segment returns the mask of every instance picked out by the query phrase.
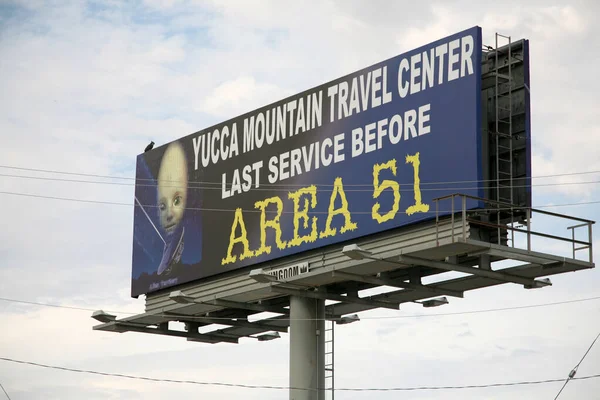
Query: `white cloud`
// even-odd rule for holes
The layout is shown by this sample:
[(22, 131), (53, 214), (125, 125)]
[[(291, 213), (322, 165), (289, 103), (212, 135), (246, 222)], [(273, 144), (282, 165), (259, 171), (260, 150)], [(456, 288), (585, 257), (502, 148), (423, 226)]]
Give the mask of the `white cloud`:
[(247, 76), (242, 76), (234, 80), (223, 83), (216, 87), (210, 94), (206, 96), (200, 110), (219, 117), (225, 119), (244, 113), (265, 105), (269, 104), (294, 93), (290, 91), (282, 89), (278, 86), (266, 83), (258, 83), (254, 78)]
[[(5, 95), (0, 98), (1, 164), (102, 174), (132, 176), (135, 157), (151, 139), (161, 144), (462, 29), (481, 23), (488, 44), (495, 30), (531, 39), (534, 155), (534, 176), (600, 169), (597, 153), (600, 135), (596, 119), (598, 83), (589, 77), (599, 60), (593, 49), (597, 28), (589, 19), (596, 4), (564, 6), (475, 4), (468, 2), (376, 6), (360, 2), (190, 2), (147, 0), (146, 7), (107, 2), (101, 11), (86, 4), (25, 3), (27, 19), (10, 20), (0, 28), (0, 84)], [(599, 329), (596, 302), (546, 308), (439, 318), (368, 320), (336, 329), (337, 387), (377, 387), (458, 384), (564, 377), (583, 353)], [(144, 301), (129, 298), (131, 208), (2, 196), (4, 228), (0, 232), (0, 290), (3, 296), (94, 308), (141, 311)], [(288, 385), (288, 339), (261, 344), (250, 340), (239, 346), (191, 344), (182, 339), (131, 333), (117, 334), (91, 331), (94, 322), (86, 312), (0, 303), (5, 330), (0, 339), (0, 356), (114, 372), (207, 381)], [(118, 398), (211, 397), (280, 398), (288, 392), (162, 384), (80, 375), (0, 362), (1, 382), (15, 398)], [(448, 312), (548, 302), (595, 295), (599, 279), (596, 269), (552, 278), (554, 287), (528, 292), (514, 284), (473, 292), (443, 308)], [(131, 203), (132, 187), (66, 183), (0, 177), (0, 190)], [(519, 396), (537, 400), (555, 395), (557, 386), (446, 392), (413, 392), (416, 399), (510, 399)], [(597, 185), (580, 185), (534, 189), (543, 204), (598, 199)], [(574, 400), (598, 390), (595, 382), (571, 382), (562, 397)], [(598, 358), (591, 352), (579, 373), (592, 375)], [(364, 399), (372, 393), (338, 392), (337, 398)], [(588, 175), (540, 181), (569, 182), (594, 179)], [(395, 316), (424, 311), (409, 303)], [(598, 218), (597, 208), (581, 210), (582, 217)], [(398, 392), (382, 393), (377, 398), (398, 398)], [(363, 317), (393, 314), (374, 310)]]

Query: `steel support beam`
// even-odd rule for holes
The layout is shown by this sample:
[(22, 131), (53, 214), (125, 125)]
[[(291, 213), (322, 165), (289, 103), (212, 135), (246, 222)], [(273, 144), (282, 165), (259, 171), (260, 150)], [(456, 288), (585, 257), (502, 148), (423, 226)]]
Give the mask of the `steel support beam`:
[(238, 343), (238, 338), (231, 336), (219, 334), (210, 334), (212, 333), (202, 334), (198, 333), (177, 331), (152, 328), (135, 325), (131, 325), (127, 323), (116, 323), (129, 331), (144, 333), (147, 333), (186, 338), (191, 341), (194, 341), (210, 343), (226, 342), (231, 343)]
[(400, 263), (414, 265), (426, 266), (428, 267), (451, 271), (461, 272), (469, 274), (507, 282), (511, 282), (524, 285), (530, 285), (534, 283), (534, 279), (527, 278), (500, 272), (477, 268), (448, 263), (439, 261), (424, 259), (418, 257), (403, 255), (401, 255), (396, 258)]
[(216, 306), (220, 306), (228, 308), (233, 308), (242, 309), (260, 312), (270, 312), (283, 314), (288, 315), (290, 314), (290, 310), (282, 307), (272, 306), (268, 305), (238, 302), (228, 300), (220, 299), (216, 299), (210, 301), (202, 302), (206, 304), (211, 304)]
[[(514, 260), (536, 264), (543, 265), (549, 263), (554, 263), (560, 261), (565, 261), (568, 259), (564, 257), (551, 256), (547, 255), (540, 256), (534, 253), (525, 253), (519, 249), (509, 249), (511, 250), (510, 254), (506, 255), (506, 250), (499, 248), (492, 247), (486, 252), (491, 256), (506, 259)], [(567, 260), (569, 261), (573, 261), (577, 262), (577, 260)]]
[[(200, 322), (206, 324), (212, 324), (225, 325), (237, 327), (243, 327), (276, 331), (284, 333), (288, 331), (287, 327), (277, 326), (266, 323), (262, 321), (260, 322), (250, 322), (245, 320), (237, 319), (214, 318), (208, 317), (202, 317)], [(196, 322), (194, 321), (188, 321), (182, 318), (181, 322)]]
[(337, 271), (333, 271), (331, 276), (338, 276), (350, 280), (378, 285), (381, 285), (430, 293), (435, 294), (446, 295), (463, 298), (463, 292), (440, 288), (433, 287), (419, 284), (401, 281), (384, 278), (380, 278)]
[(397, 310), (400, 308), (399, 303), (395, 303), (372, 300), (369, 298), (363, 298), (351, 296), (344, 296), (332, 293), (309, 291), (288, 288), (275, 285), (270, 288), (276, 292), (293, 296), (297, 296), (316, 299), (339, 301), (341, 302), (361, 304), (370, 306), (374, 308), (377, 307), (387, 308)]

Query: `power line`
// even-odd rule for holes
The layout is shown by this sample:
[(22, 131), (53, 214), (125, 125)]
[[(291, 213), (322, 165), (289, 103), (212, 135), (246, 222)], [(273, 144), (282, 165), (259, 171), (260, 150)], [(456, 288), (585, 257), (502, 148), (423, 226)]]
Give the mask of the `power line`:
[[(0, 360), (44, 368), (73, 372), (139, 380), (168, 383), (187, 384), (210, 386), (221, 386), (251, 389), (300, 390), (311, 391), (315, 389), (285, 386), (257, 385), (253, 385), (219, 382), (206, 382), (191, 380), (180, 380), (160, 378), (155, 378), (124, 374), (111, 373), (63, 367), (13, 359), (0, 356)], [(409, 387), (373, 388), (336, 388), (337, 391), (350, 391), (355, 392), (378, 391), (411, 391), (434, 390), (451, 390), (460, 389), (483, 388), (532, 385), (559, 382), (563, 379), (546, 379), (548, 380), (526, 381), (473, 385), (451, 386), (431, 386)], [(578, 380), (600, 378), (600, 374), (596, 374), (577, 378), (572, 378)]]
[[(122, 186), (151, 187), (157, 187), (158, 183), (135, 183), (121, 182), (99, 181), (46, 177), (9, 174), (0, 174), (0, 177), (62, 182), (92, 184)], [(600, 184), (600, 179), (593, 181), (571, 182), (563, 182), (515, 185), (503, 185), (503, 188), (520, 188), (541, 187), (560, 186), (581, 185)], [(222, 182), (204, 182), (200, 185), (193, 184), (195, 182), (189, 182), (186, 186), (187, 189), (216, 190), (222, 190)], [(448, 187), (420, 188), (421, 191), (436, 191), (459, 190), (486, 189), (493, 189), (497, 186), (471, 186), (469, 187)], [(264, 184), (260, 184), (265, 187), (252, 188), (253, 191), (271, 191), (275, 190), (288, 191), (292, 188), (302, 185), (284, 184), (275, 186), (271, 184)], [(346, 192), (372, 192), (373, 188), (365, 189), (351, 189), (345, 189)], [(412, 187), (415, 183), (400, 183), (399, 186), (408, 186)], [(370, 185), (356, 185), (348, 184), (343, 186), (372, 186), (372, 182)], [(450, 184), (451, 182), (428, 183), (431, 184)], [(332, 191), (334, 185), (314, 185), (317, 186), (330, 186)], [(217, 185), (219, 186), (202, 186), (209, 184)], [(176, 181), (164, 181), (167, 182), (178, 182)], [(419, 185), (423, 185), (422, 181)]]
[[(4, 191), (0, 191), (0, 194), (36, 198), (75, 202), (97, 204), (125, 206), (132, 207), (139, 207), (132, 203), (79, 199), (73, 198), (23, 193)], [(570, 206), (578, 206), (583, 205), (600, 204), (600, 200), (595, 201), (555, 204), (541, 205), (536, 206), (533, 208), (550, 208)], [(231, 209), (212, 208), (196, 207), (186, 207), (185, 210), (203, 211), (212, 212), (234, 212), (237, 210)], [(421, 212), (424, 214), (445, 213), (451, 212), (451, 210), (439, 210), (437, 211), (431, 211)], [(310, 215), (323, 214), (328, 214), (328, 211), (312, 211), (310, 210), (306, 212)], [(262, 213), (262, 210), (252, 209), (244, 209), (243, 212), (248, 213)], [(370, 215), (372, 211), (353, 211), (352, 214), (366, 214)], [(159, 205), (151, 205), (146, 204), (141, 206), (151, 208), (158, 208)], [(493, 210), (511, 210), (511, 207), (500, 207)], [(293, 211), (282, 211), (281, 214), (293, 214)], [(404, 215), (407, 211), (398, 211), (396, 212)], [(276, 211), (265, 210), (266, 213), (273, 213)], [(460, 210), (453, 210), (456, 212)]]
[(1, 387), (8, 400), (11, 400), (10, 396), (8, 394), (2, 384), (0, 382), (0, 389)]
[(134, 180), (135, 178), (120, 176), (108, 175), (104, 175), (85, 173), (81, 173), (55, 170), (43, 169), (29, 168), (13, 166), (5, 165), (0, 165), (0, 168), (18, 170), (34, 172), (39, 172), (55, 174), (66, 175), (80, 176), (102, 178), (111, 179)]
[(579, 362), (573, 369), (569, 374), (569, 376), (565, 381), (563, 385), (560, 390), (556, 396), (554, 400), (557, 400), (570, 380), (576, 379), (575, 375), (579, 367), (588, 354), (591, 349), (600, 336), (600, 332), (593, 341)]
[[(372, 320), (393, 319), (412, 318), (435, 317), (473, 314), (515, 310), (544, 307), (597, 300), (600, 300), (600, 296), (555, 302), (529, 305), (499, 308), (476, 310), (457, 312), (444, 313), (422, 314), (384, 316), (362, 317), (361, 320)], [(83, 311), (97, 311), (97, 309), (69, 306), (21, 300), (6, 298), (0, 298), (0, 301), (25, 304), (69, 309)], [(219, 319), (225, 321), (235, 319), (226, 317), (215, 317), (191, 316), (185, 315), (185, 319), (206, 319), (215, 320)], [(137, 315), (137, 313), (118, 311), (104, 310), (107, 312), (116, 314)], [(156, 314), (157, 317), (174, 317), (171, 315)], [(324, 320), (319, 318), (315, 319), (293, 319), (294, 320)], [(277, 320), (282, 320), (287, 321), (292, 319), (286, 318), (277, 318)]]
[[(596, 300), (600, 299), (600, 296), (590, 298), (571, 300), (558, 302), (519, 306), (499, 308), (476, 310), (458, 312), (442, 313), (420, 314), (386, 316), (361, 317), (361, 320), (379, 320), (394, 319), (415, 318), (438, 317), (475, 314), (494, 312), (508, 311), (524, 309), (545, 307), (549, 306), (562, 305), (572, 303)], [(204, 318), (213, 319), (230, 320), (233, 318), (219, 317), (185, 316), (185, 320), (197, 320), (201, 321)], [(319, 318), (313, 319), (303, 319), (277, 318), (277, 320), (281, 321), (304, 320), (316, 321), (324, 320)], [(159, 317), (171, 317), (174, 315), (168, 315), (158, 314)], [(268, 322), (269, 319), (255, 321), (258, 322)], [(329, 318), (332, 319), (342, 319), (340, 318)]]
[[(32, 301), (21, 300), (6, 298), (0, 298), (0, 301), (33, 305), (48, 307), (67, 309), (83, 311), (97, 311), (93, 309), (81, 307), (60, 305), (56, 304), (36, 302)], [(136, 313), (120, 311), (116, 311), (106, 310), (108, 312), (122, 314), (132, 315), (136, 315)]]
[[(154, 179), (148, 178), (139, 178), (119, 176), (82, 173), (54, 170), (29, 168), (4, 165), (0, 165), (1, 168), (34, 172), (39, 172), (53, 174), (77, 176), (100, 178), (109, 179), (132, 180), (137, 182), (150, 181), (154, 181)], [(493, 182), (497, 181), (494, 179), (470, 180), (448, 181), (428, 182), (421, 179), (421, 185), (432, 185), (449, 184), (470, 183)], [(600, 173), (600, 170), (593, 170), (591, 171), (582, 171), (570, 173), (555, 174), (532, 176), (531, 179), (537, 179), (570, 176), (595, 174)], [(197, 181), (190, 181), (189, 184), (211, 184), (220, 186), (223, 182)], [(300, 187), (305, 185), (279, 184), (270, 184), (264, 183), (265, 186), (278, 186), (291, 187), (296, 186)], [(358, 184), (350, 184), (344, 186), (370, 186), (373, 184), (372, 183)], [(333, 184), (318, 184), (317, 186), (336, 186)], [(414, 183), (404, 183), (400, 185), (411, 185)]]

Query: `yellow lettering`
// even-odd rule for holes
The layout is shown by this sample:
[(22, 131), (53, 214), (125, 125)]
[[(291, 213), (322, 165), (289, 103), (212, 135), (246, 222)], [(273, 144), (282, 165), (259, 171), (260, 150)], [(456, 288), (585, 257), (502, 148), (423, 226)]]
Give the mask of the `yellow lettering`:
[[(284, 249), (286, 246), (286, 242), (281, 240), (282, 234), (280, 224), (280, 219), (283, 209), (283, 201), (277, 196), (254, 203), (256, 208), (261, 208), (261, 214), (260, 225), (261, 231), (260, 238), (261, 246), (255, 251), (254, 256), (258, 256), (265, 253), (270, 255), (271, 247), (266, 245), (266, 228), (272, 228), (275, 232), (275, 238), (277, 246), (280, 250)], [(273, 219), (269, 220), (266, 219), (266, 210), (269, 204), (275, 204), (277, 207), (277, 214)]]
[(385, 163), (379, 164), (375, 164), (373, 168), (373, 183), (374, 189), (373, 198), (377, 199), (385, 189), (390, 188), (393, 190), (394, 200), (391, 210), (382, 216), (379, 212), (380, 206), (379, 202), (375, 203), (372, 208), (372, 218), (376, 220), (379, 224), (394, 218), (399, 208), (400, 197), (399, 185), (396, 181), (388, 180), (383, 180), (380, 185), (379, 178), (379, 174), (382, 169), (390, 169), (395, 177), (396, 175), (396, 160), (393, 159)]
[(303, 225), (304, 229), (308, 229), (309, 215), (308, 217), (309, 203), (308, 198), (304, 197), (304, 206), (302, 210), (300, 210), (300, 201), (302, 196), (309, 195), (311, 199), (310, 207), (315, 208), (317, 203), (316, 192), (317, 194), (317, 189), (315, 185), (311, 185), (311, 186), (297, 190), (288, 194), (288, 198), (293, 200), (294, 204), (294, 214), (293, 218), (294, 232), (294, 238), (288, 242), (288, 247), (298, 246), (305, 242), (310, 243), (315, 242), (317, 238), (317, 216), (312, 217), (312, 228), (310, 234), (299, 236), (300, 222), (301, 218), (303, 221)]
[[(336, 235), (337, 229), (330, 226), (335, 215), (344, 215), (345, 223), (339, 232), (343, 233), (357, 229), (357, 224), (352, 222), (351, 221), (351, 215), (348, 209), (348, 203), (343, 189), (342, 178), (338, 176), (334, 183), (334, 188), (330, 200), (325, 230), (320, 233), (319, 237), (323, 238)], [(335, 208), (335, 199), (339, 195), (342, 203), (341, 207), (336, 210)]]
[[(243, 251), (240, 256), (240, 260), (250, 257), (252, 257), (254, 253), (249, 248), (249, 242), (247, 236), (247, 232), (244, 221), (241, 208), (236, 208), (235, 215), (231, 231), (227, 255), (228, 256), (222, 259), (222, 265), (235, 262), (237, 257), (234, 255), (232, 255), (233, 248), (235, 244), (240, 243), (243, 245)], [(236, 227), (239, 225), (241, 233), (239, 237), (235, 238)]]
[(414, 194), (415, 204), (409, 207), (408, 207), (406, 211), (407, 215), (411, 215), (417, 212), (429, 212), (429, 205), (422, 203), (420, 184), (419, 171), (420, 161), (419, 157), (420, 153), (418, 151), (416, 154), (411, 156), (409, 155), (406, 156), (406, 164), (410, 163), (413, 165), (414, 175)]

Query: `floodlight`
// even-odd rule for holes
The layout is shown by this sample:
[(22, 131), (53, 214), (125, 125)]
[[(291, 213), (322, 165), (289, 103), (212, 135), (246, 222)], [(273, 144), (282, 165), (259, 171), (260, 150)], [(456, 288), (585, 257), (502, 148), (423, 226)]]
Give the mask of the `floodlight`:
[(262, 269), (253, 269), (248, 276), (258, 282), (263, 283), (267, 283), (275, 281), (277, 281), (277, 278), (273, 275), (267, 273)]
[(181, 290), (177, 290), (172, 292), (169, 294), (169, 299), (181, 304), (187, 304), (194, 303), (196, 302), (194, 297), (184, 294)]
[(552, 284), (550, 279), (548, 278), (544, 278), (542, 279), (533, 281), (533, 284), (528, 285), (524, 285), (525, 290), (526, 289), (533, 289), (542, 288), (546, 286), (551, 286)]
[(416, 303), (422, 304), (423, 307), (428, 308), (440, 306), (444, 305), (449, 303), (446, 297), (444, 296), (445, 297), (441, 297), (423, 301), (413, 301)]
[(115, 321), (116, 317), (116, 316), (105, 312), (102, 310), (98, 310), (93, 312), (92, 317), (93, 318), (100, 322), (105, 323)]
[(357, 260), (361, 260), (365, 258), (370, 258), (372, 257), (372, 253), (361, 248), (358, 245), (354, 244), (343, 246), (342, 253), (343, 254), (352, 259)]
[(275, 331), (273, 332), (268, 332), (261, 335), (256, 336), (254, 337), (260, 341), (268, 341), (280, 338), (281, 337), (279, 333), (280, 332)]
[(356, 322), (360, 320), (358, 315), (356, 314), (352, 314), (354, 315), (345, 316), (335, 321), (337, 325), (342, 325), (351, 323)]

